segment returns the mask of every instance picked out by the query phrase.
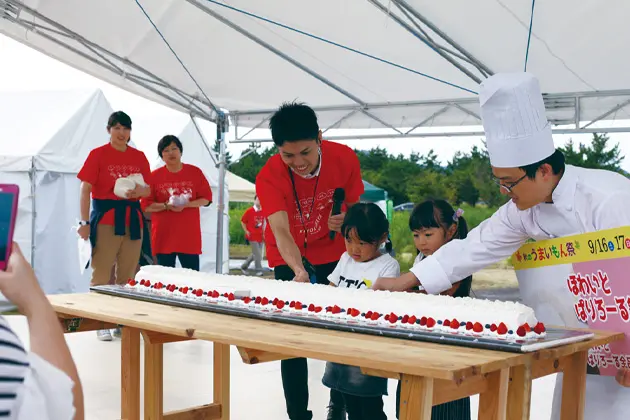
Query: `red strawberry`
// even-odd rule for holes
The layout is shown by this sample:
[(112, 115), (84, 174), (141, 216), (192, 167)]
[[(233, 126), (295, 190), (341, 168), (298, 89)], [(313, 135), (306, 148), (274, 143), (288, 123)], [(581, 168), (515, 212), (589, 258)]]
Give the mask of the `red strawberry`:
[(235, 297), (233, 293), (230, 293), (228, 296), (228, 300), (231, 301), (235, 300)]
[(417, 320), (416, 316), (415, 315), (411, 315), (413, 316), (409, 317), (408, 322), (410, 324), (415, 324)]
[(531, 326), (530, 328), (529, 324), (525, 323), (523, 326), (525, 330), (527, 333), (531, 332)]
[(389, 322), (392, 324), (394, 324), (398, 321), (398, 317), (394, 314), (392, 314), (394, 313), (390, 314), (389, 318)]
[(447, 319), (443, 321), (443, 326), (445, 327), (449, 327), (450, 325), (450, 320)]
[(451, 320), (451, 328), (456, 329), (458, 329), (460, 325), (460, 323), (455, 319), (454, 318), (452, 322)]
[(476, 333), (480, 333), (483, 332), (483, 327), (481, 323), (477, 322), (476, 322), (473, 327), (473, 331)]
[(212, 293), (212, 298), (219, 298), (219, 294), (218, 291), (214, 290)]
[(143, 278), (140, 282), (140, 285), (144, 286), (145, 282), (145, 281)]
[(321, 312), (323, 308), (320, 306), (318, 306), (314, 308), (315, 313), (317, 313)]
[(277, 306), (278, 300), (277, 296), (272, 302), (272, 303), (275, 307), (276, 304)]
[(384, 317), (385, 320), (388, 321), (390, 316), (388, 315), (390, 314), (386, 314)]
[(402, 318), (401, 322), (404, 324), (406, 324), (408, 322), (409, 318), (409, 316), (408, 315), (404, 315)]
[(494, 332), (499, 328), (496, 325), (496, 324), (493, 323), (491, 326), (490, 330), (492, 331), (490, 332)]
[(497, 331), (499, 335), (503, 335), (507, 334), (508, 330), (507, 326), (506, 326), (502, 321), (498, 327)]
[(361, 313), (358, 309), (354, 308), (356, 309), (353, 309), (353, 311), (351, 315), (354, 317), (356, 317), (360, 315)]
[(187, 294), (189, 289), (187, 286), (183, 288), (182, 292), (183, 294)]
[(366, 320), (367, 319), (370, 319), (372, 315), (372, 311), (368, 311), (365, 315)]
[(310, 305), (309, 303), (308, 310), (309, 312), (313, 312), (315, 308), (315, 305), (311, 303)]
[(433, 318), (429, 317), (426, 322), (426, 326), (429, 328), (433, 328), (436, 324), (436, 322)]
[(525, 337), (526, 335), (526, 331), (524, 327), (523, 326), (519, 326), (517, 330), (517, 335), (521, 337)]
[(298, 310), (302, 310), (303, 306), (301, 302), (300, 303), (299, 301), (295, 303), (295, 309)]
[(136, 281), (132, 279), (131, 278), (128, 282), (128, 283), (130, 286), (134, 286), (136, 285)]
[(263, 297), (261, 301), (262, 306), (263, 305), (265, 305), (269, 304), (269, 299), (265, 297)]
[(335, 305), (334, 305), (332, 309), (332, 313), (335, 314), (337, 314), (341, 312), (341, 308), (339, 306)]
[(374, 321), (378, 320), (379, 316), (380, 315), (376, 312), (373, 312), (370, 317), (371, 320)]
[(144, 284), (146, 287), (150, 287), (151, 284), (149, 280), (146, 280)]
[(198, 289), (196, 295), (197, 297), (201, 297), (203, 295), (203, 291), (202, 289)]
[(294, 308), (296, 303), (294, 302), (296, 301), (291, 301), (289, 305), (290, 308)]
[(466, 323), (466, 330), (472, 330), (473, 328), (473, 323), (469, 321), (469, 322)]
[(538, 322), (536, 326), (534, 328), (534, 332), (538, 334), (541, 334), (546, 331), (544, 324), (540, 322)]
[(285, 302), (282, 300), (278, 300), (277, 304), (276, 305), (278, 309), (282, 309), (285, 305)]
[(245, 297), (244, 299), (243, 297), (243, 302), (246, 304), (248, 304), (253, 300), (249, 297)]
[(256, 297), (255, 300), (255, 304), (261, 304), (262, 300), (262, 298), (260, 297)]
[(420, 318), (420, 325), (423, 326), (427, 325), (428, 321), (426, 317), (425, 318), (424, 316)]

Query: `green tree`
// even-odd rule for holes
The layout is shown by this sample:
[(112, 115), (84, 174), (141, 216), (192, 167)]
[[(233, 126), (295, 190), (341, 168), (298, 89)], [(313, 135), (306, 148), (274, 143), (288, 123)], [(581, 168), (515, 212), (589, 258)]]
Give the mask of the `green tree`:
[[(216, 156), (218, 157), (220, 152), (220, 140), (218, 139), (216, 139), (212, 149)], [(228, 152), (226, 152), (226, 163), (228, 166), (231, 162), (232, 158), (230, 153)]]
[(275, 147), (268, 147), (261, 152), (257, 149), (252, 149), (251, 145), (244, 153), (251, 151), (248, 155), (229, 166), (229, 170), (233, 173), (255, 184), (256, 177), (268, 159), (276, 153)]
[(624, 158), (621, 154), (618, 143), (611, 147), (608, 143), (610, 139), (607, 134), (600, 134), (594, 133), (592, 141), (590, 145), (586, 145), (581, 143), (576, 147), (571, 139), (564, 148), (560, 148), (565, 156), (565, 162), (568, 164), (595, 169), (604, 169), (624, 173), (620, 165)]

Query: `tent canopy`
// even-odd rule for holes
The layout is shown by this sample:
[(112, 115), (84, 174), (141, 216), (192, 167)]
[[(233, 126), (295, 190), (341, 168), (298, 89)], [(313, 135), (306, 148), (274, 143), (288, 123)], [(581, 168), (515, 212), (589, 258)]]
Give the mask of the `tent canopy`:
[(60, 92), (21, 92), (0, 94), (0, 126), (4, 132), (0, 139), (0, 178), (3, 183), (18, 184), (20, 193), (14, 238), (33, 265), (40, 283), (47, 293), (87, 291), (89, 283), (89, 270), (80, 275), (76, 232), (72, 229), (79, 219), (79, 200), (80, 182), (76, 177), (90, 150), (107, 142), (106, 122), (112, 110), (101, 91), (64, 91)]
[[(624, 52), (630, 29), (625, 21), (630, 12), (630, 2), (617, 2), (604, 8), (598, 0), (539, 2), (535, 4), (530, 46), (527, 50), (532, 1), (454, 0), (324, 0), (314, 1), (196, 0), (111, 0), (106, 2), (94, 0), (43, 1), (35, 0), (4, 0), (0, 7), (0, 32), (68, 64), (129, 91), (178, 109), (212, 120), (226, 109), (236, 125), (263, 126), (272, 110), (284, 101), (297, 99), (317, 108), (322, 127), (347, 128), (392, 128), (393, 135), (420, 135), (417, 131), (399, 132), (394, 128), (432, 126), (479, 126), (479, 114), (476, 93), (479, 82), (494, 72), (523, 71), (527, 56), (527, 69), (540, 78), (551, 122), (558, 125), (572, 125), (571, 132), (586, 132), (593, 129), (579, 122), (628, 118), (624, 107), (630, 103), (630, 91), (627, 85), (630, 61)], [(116, 32), (111, 30), (111, 22), (117, 22)], [(601, 30), (603, 24), (615, 31)]]
[(254, 184), (239, 176), (234, 174), (231, 172), (227, 172), (227, 179), (229, 190), (229, 202), (245, 202), (249, 203), (254, 202), (255, 197), (256, 193)]
[(375, 186), (364, 180), (363, 179), (364, 190), (365, 190), (364, 194), (360, 197), (361, 201), (374, 202), (382, 201), (387, 199), (387, 191)]

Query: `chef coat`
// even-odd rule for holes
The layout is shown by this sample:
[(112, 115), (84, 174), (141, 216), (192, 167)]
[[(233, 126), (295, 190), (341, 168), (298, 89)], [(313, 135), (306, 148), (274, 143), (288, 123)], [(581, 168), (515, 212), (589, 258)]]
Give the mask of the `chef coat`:
[[(566, 169), (552, 196), (553, 203), (543, 203), (523, 211), (518, 210), (515, 204), (510, 202), (501, 207), (495, 214), (470, 232), (464, 240), (454, 240), (443, 246), (431, 256), (418, 263), (410, 270), (419, 280), (428, 293), (436, 294), (451, 288), (452, 284), (492, 264), (509, 257), (529, 239), (541, 240), (580, 234), (630, 225), (630, 180), (619, 174), (610, 171), (589, 169), (566, 165)], [(616, 383), (615, 378), (587, 375), (587, 398), (584, 419), (626, 420), (630, 412), (630, 388), (625, 388)], [(558, 324), (558, 320), (566, 319), (568, 313), (573, 313), (572, 302), (558, 300), (553, 314), (546, 308), (545, 317)], [(552, 419), (560, 419), (562, 375), (559, 373), (554, 395)], [(536, 310), (540, 299), (545, 299), (544, 289), (530, 295), (523, 302)], [(543, 322), (547, 322), (537, 311), (537, 317)], [(558, 278), (553, 281), (564, 281)]]

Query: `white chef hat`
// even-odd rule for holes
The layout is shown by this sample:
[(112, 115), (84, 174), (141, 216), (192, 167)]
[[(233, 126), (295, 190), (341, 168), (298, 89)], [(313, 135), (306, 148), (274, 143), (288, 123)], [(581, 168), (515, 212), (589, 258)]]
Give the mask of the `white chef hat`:
[(546, 118), (545, 107), (538, 80), (532, 75), (528, 73), (504, 73), (493, 75), (481, 83), (479, 96), (481, 109), (481, 113), (491, 165), (500, 168), (512, 168), (526, 166), (543, 160), (552, 155), (555, 149), (550, 125)]

